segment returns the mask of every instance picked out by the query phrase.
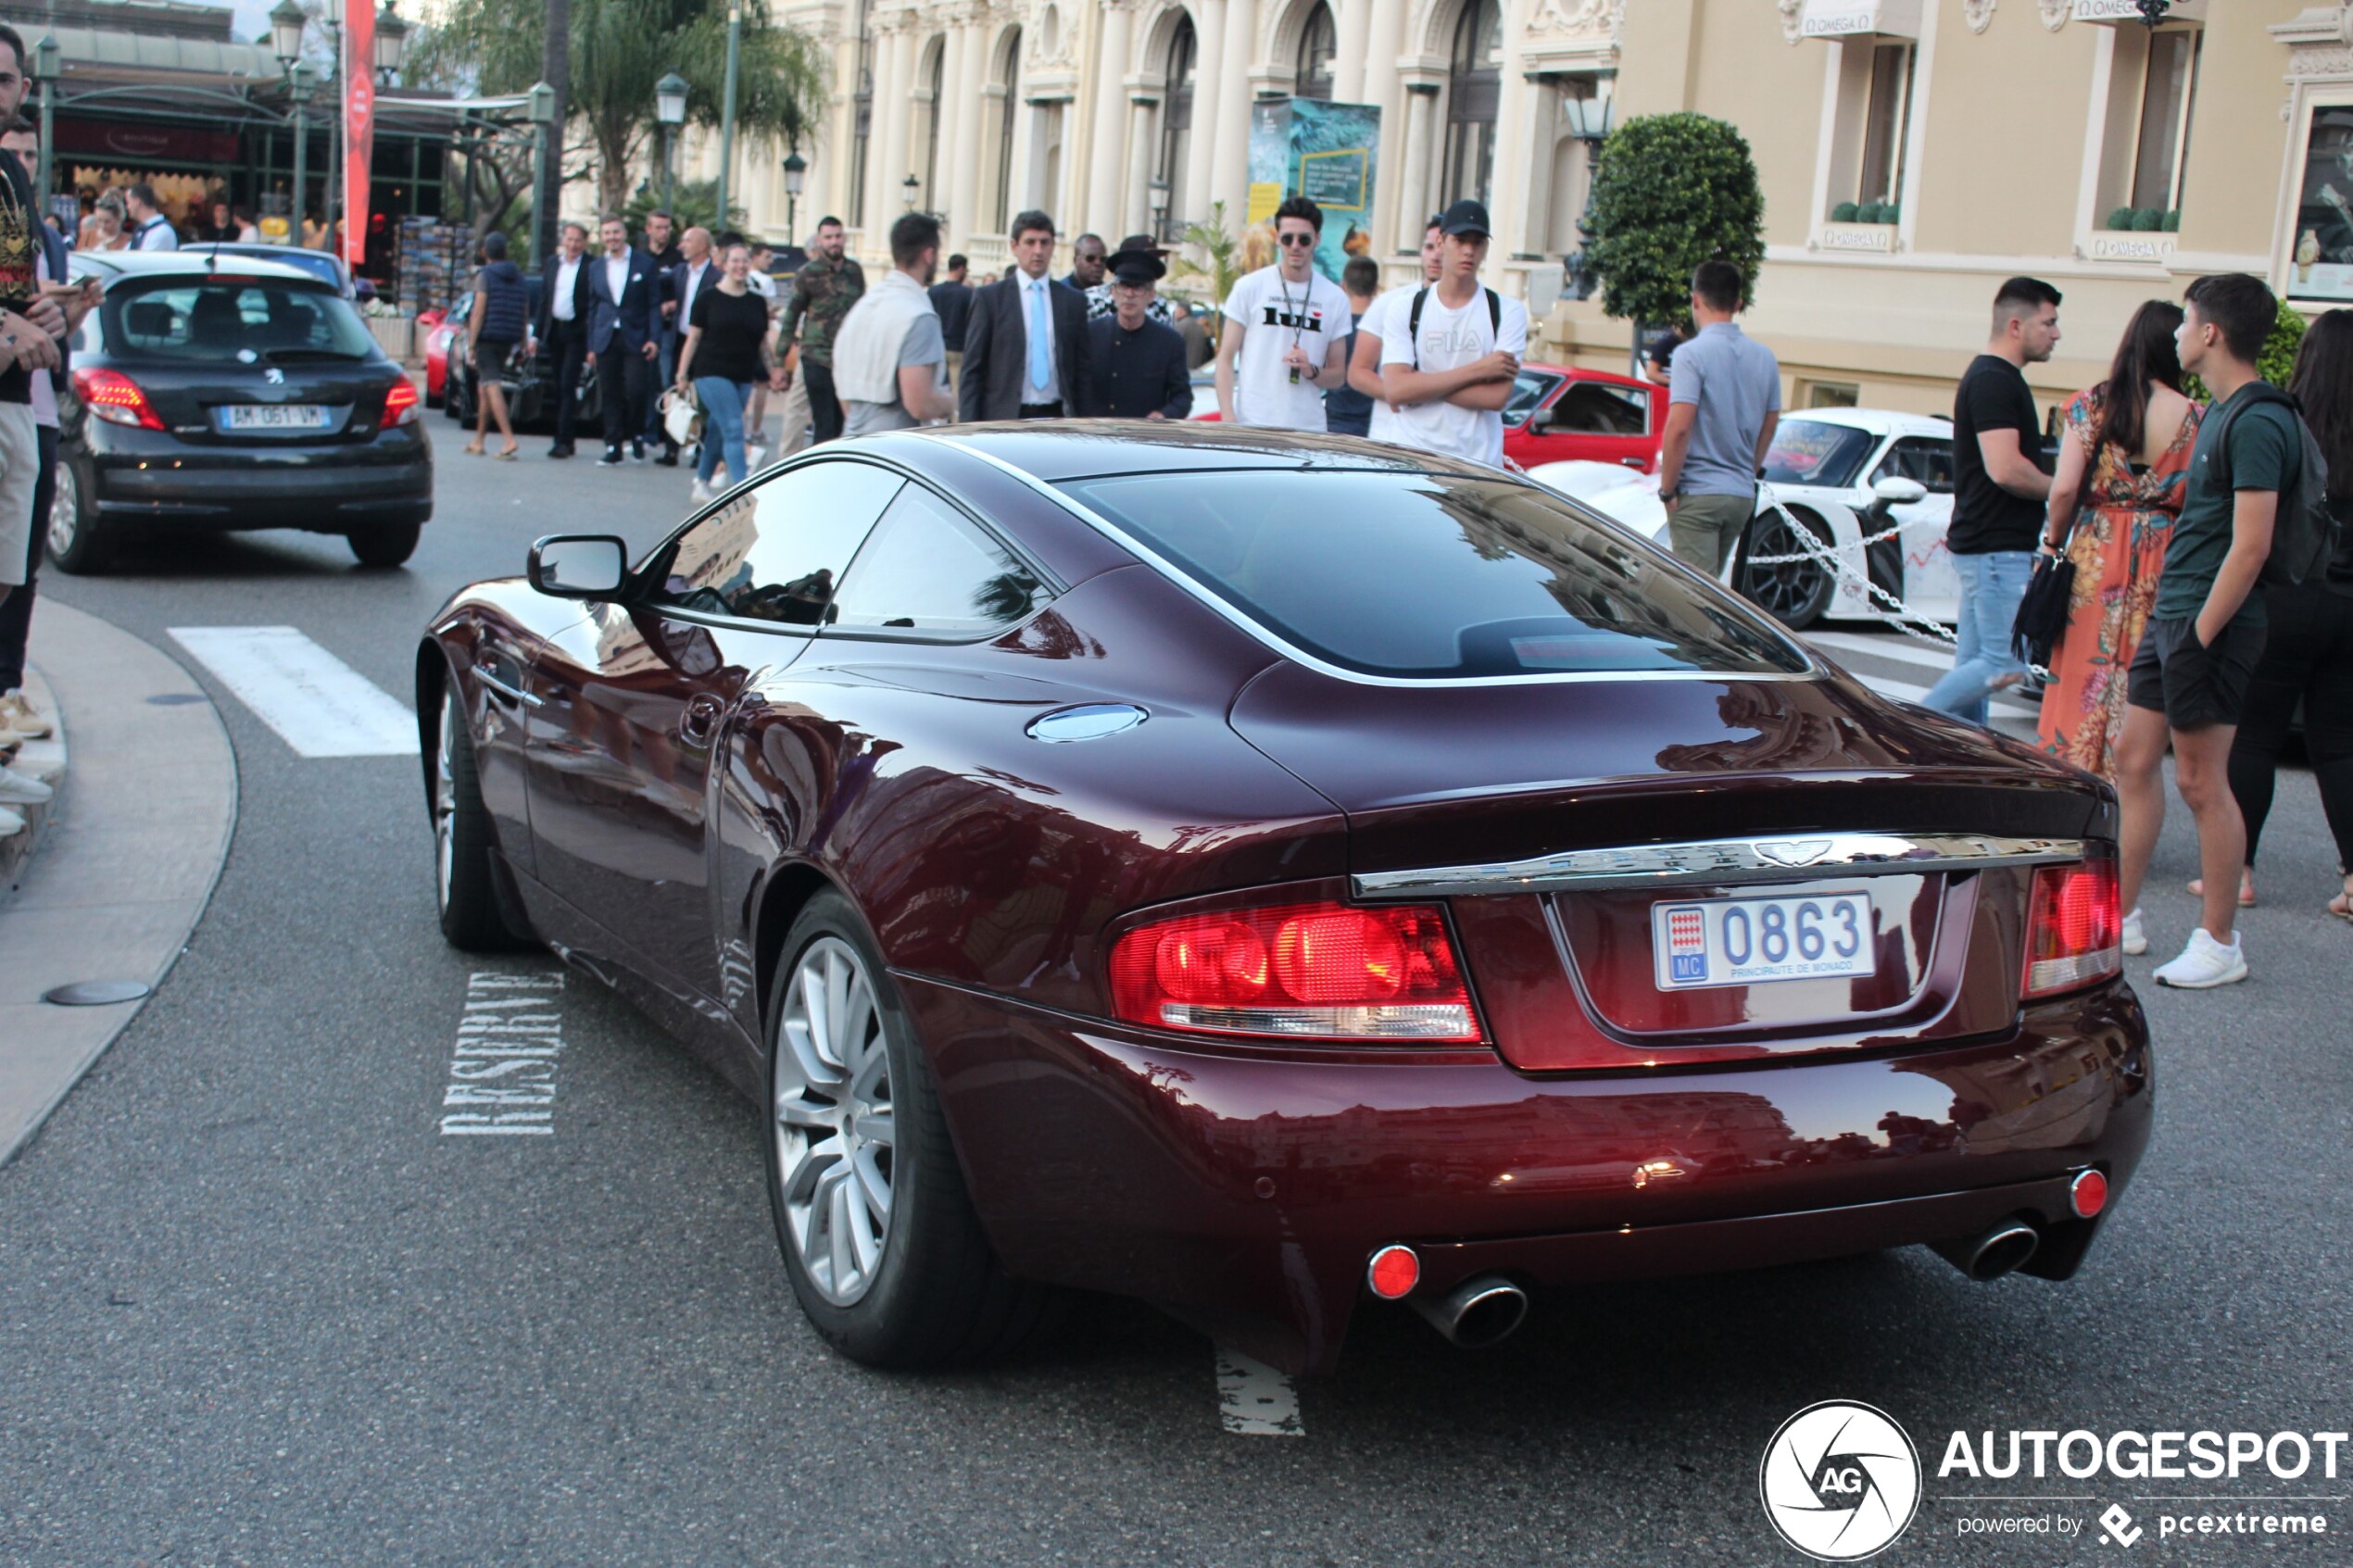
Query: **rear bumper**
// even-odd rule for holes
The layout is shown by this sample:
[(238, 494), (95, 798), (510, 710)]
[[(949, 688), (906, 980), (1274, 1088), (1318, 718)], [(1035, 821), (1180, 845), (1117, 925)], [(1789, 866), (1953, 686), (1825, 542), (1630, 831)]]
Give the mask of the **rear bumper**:
[(2153, 1087), (2145, 1021), (2121, 983), (2022, 1010), (2012, 1033), (1932, 1051), (1627, 1076), (1532, 1076), (1493, 1058), (1205, 1054), (1155, 1035), (1106, 1027), (903, 976), (899, 985), (929, 1051), (977, 1207), (1007, 1267), (1027, 1277), (1152, 1298), (1270, 1364), (1310, 1373), (1334, 1365), (1375, 1248), (1405, 1241), (1422, 1253), (1424, 1293), (1489, 1272), (1549, 1286), (1773, 1265), (1971, 1235), (2015, 1214), (2049, 1229), (2044, 1269), (2063, 1278), (2088, 1246), (2094, 1227), (2070, 1219), (2065, 1181), (2083, 1166), (2100, 1166), (2120, 1198), (2148, 1139)]
[(430, 447), (422, 431), (405, 425), (363, 445), (326, 447), (193, 448), (160, 437), (157, 450), (119, 449), (113, 441), (86, 454), (90, 503), (108, 521), (143, 521), (219, 530), (291, 528), (333, 533), (377, 524), (422, 523), (433, 515), (433, 470)]

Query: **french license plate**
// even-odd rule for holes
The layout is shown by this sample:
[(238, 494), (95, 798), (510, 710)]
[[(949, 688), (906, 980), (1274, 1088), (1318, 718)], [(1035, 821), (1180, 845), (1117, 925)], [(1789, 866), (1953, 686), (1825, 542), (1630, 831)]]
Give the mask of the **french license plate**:
[(219, 408), (222, 430), (233, 432), (259, 431), (306, 431), (324, 429), (328, 423), (327, 408), (318, 405), (260, 404), (257, 405), (227, 405)]
[(1655, 972), (1661, 990), (1752, 985), (1782, 981), (1869, 975), (1876, 972), (1871, 902), (1867, 893), (1856, 891), (1780, 897), (1746, 897), (1656, 904), (1653, 907)]

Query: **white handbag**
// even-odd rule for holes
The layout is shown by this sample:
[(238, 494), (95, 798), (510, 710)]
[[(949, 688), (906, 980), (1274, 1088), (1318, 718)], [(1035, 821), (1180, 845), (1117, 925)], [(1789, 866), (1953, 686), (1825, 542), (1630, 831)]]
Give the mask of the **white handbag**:
[(683, 447), (696, 444), (700, 438), (703, 426), (703, 416), (698, 400), (692, 393), (683, 391), (673, 386), (663, 393), (660, 407), (664, 430), (673, 445)]

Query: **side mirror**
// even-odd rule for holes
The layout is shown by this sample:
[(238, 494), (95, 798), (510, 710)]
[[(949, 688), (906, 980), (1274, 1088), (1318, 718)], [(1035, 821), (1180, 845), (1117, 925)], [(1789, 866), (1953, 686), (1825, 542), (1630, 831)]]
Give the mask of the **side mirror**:
[(1890, 476), (1877, 481), (1871, 487), (1872, 494), (1878, 501), (1891, 505), (1904, 505), (1920, 502), (1928, 494), (1926, 487), (1918, 481), (1898, 476)]
[(1547, 433), (1553, 429), (1557, 409), (1552, 407), (1543, 407), (1531, 411), (1525, 420), (1525, 428), (1537, 433)]
[(531, 546), (526, 571), (533, 589), (551, 596), (587, 600), (610, 599), (617, 595), (627, 579), (627, 546), (619, 537), (596, 535), (553, 535), (541, 538)]

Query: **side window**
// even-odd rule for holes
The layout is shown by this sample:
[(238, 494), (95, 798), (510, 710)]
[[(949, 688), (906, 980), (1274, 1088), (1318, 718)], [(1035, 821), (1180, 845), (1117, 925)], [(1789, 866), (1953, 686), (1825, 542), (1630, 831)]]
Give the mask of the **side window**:
[(1579, 382), (1567, 388), (1554, 406), (1553, 431), (1621, 436), (1645, 435), (1650, 399), (1642, 391), (1600, 382)]
[(975, 640), (1026, 619), (1048, 597), (1045, 587), (1033, 571), (1001, 544), (922, 485), (910, 483), (900, 493), (855, 560), (837, 599), (831, 626), (836, 633), (869, 633), (959, 641)]
[(1897, 441), (1871, 473), (1869, 483), (1889, 477), (1907, 478), (1920, 483), (1932, 495), (1952, 495), (1954, 488), (1951, 440), (1925, 437), (1907, 437)]
[(904, 483), (897, 473), (857, 461), (830, 460), (785, 470), (695, 524), (673, 542), (652, 597), (657, 604), (812, 628), (823, 622), (842, 574), (874, 523)]

